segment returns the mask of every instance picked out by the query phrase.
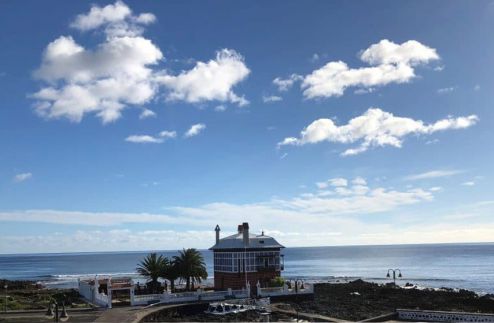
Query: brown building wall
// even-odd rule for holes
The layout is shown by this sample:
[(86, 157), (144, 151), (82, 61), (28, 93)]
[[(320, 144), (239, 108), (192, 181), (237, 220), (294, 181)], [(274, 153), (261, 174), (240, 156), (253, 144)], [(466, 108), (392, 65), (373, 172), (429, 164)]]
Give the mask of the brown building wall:
[(265, 287), (270, 280), (276, 277), (280, 276), (280, 271), (275, 271), (273, 270), (271, 271), (248, 272), (247, 275), (243, 272), (237, 273), (214, 272), (214, 285), (216, 290), (225, 290), (229, 288), (234, 289), (241, 289), (245, 287), (246, 276), (249, 283), (251, 287), (251, 292), (254, 296), (256, 293), (257, 287), (257, 282), (259, 281), (262, 287)]

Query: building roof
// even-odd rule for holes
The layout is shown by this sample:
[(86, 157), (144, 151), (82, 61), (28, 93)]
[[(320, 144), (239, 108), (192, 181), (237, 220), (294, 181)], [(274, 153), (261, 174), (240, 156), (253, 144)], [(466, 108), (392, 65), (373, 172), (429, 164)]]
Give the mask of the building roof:
[(280, 244), (273, 238), (262, 234), (260, 235), (249, 234), (249, 244), (245, 246), (243, 239), (243, 233), (242, 232), (220, 239), (218, 243), (211, 247), (210, 250), (233, 249), (242, 249), (246, 248), (251, 249), (257, 249), (280, 248), (284, 248), (284, 246)]

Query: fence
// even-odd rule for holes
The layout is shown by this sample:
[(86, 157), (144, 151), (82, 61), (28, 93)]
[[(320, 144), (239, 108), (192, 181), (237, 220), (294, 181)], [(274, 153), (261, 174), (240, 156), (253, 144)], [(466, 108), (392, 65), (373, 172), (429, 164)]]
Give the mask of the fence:
[(156, 303), (168, 304), (198, 301), (217, 301), (224, 300), (228, 298), (247, 298), (250, 294), (249, 290), (232, 290), (230, 289), (226, 291), (206, 291), (198, 290), (194, 292), (171, 293), (165, 292), (162, 294), (134, 295), (133, 291), (131, 291), (131, 306), (140, 305), (146, 305)]
[[(112, 308), (111, 297), (111, 287), (108, 290), (108, 294), (99, 293), (99, 289), (98, 280), (94, 279), (94, 285), (87, 281), (83, 281), (79, 279), (78, 284), (78, 289), (79, 293), (82, 297), (98, 306)], [(107, 285), (111, 286), (111, 284)]]
[(285, 284), (281, 287), (275, 287), (261, 288), (259, 285), (257, 288), (257, 296), (261, 297), (280, 296), (295, 295), (299, 295), (314, 294), (314, 285), (306, 283), (304, 285), (300, 284), (295, 288), (290, 288)]
[[(237, 290), (228, 289), (227, 291), (204, 291), (200, 289), (196, 291), (192, 292), (173, 293), (165, 292), (161, 294), (153, 294), (135, 295), (135, 285), (130, 284), (124, 288), (118, 285), (115, 285), (119, 290), (128, 289), (130, 294), (130, 302), (132, 306), (139, 305), (147, 305), (155, 303), (161, 303), (168, 304), (198, 301), (219, 301), (232, 298), (238, 299), (250, 297), (250, 285), (247, 286), (247, 289)], [(101, 279), (96, 278), (91, 281), (83, 281), (79, 280), (79, 292), (82, 297), (98, 306), (112, 308), (112, 285), (111, 278), (103, 278), (106, 282), (106, 293), (99, 293), (99, 282)]]

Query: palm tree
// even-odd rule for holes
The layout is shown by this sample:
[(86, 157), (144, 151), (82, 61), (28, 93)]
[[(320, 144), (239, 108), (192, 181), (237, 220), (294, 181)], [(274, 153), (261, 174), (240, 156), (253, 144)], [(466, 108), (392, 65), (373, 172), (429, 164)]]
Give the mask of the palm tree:
[(158, 279), (169, 265), (169, 259), (160, 255), (158, 257), (156, 253), (151, 253), (146, 256), (136, 268), (137, 272), (141, 275), (147, 277), (150, 282), (151, 288), (153, 293), (157, 293), (159, 286)]
[(179, 277), (183, 278), (186, 282), (186, 290), (190, 290), (191, 284), (194, 284), (196, 282), (200, 283), (202, 279), (207, 279), (207, 273), (205, 263), (202, 254), (193, 248), (189, 249), (184, 249), (180, 251), (178, 256), (174, 256), (174, 260), (173, 261), (177, 267), (179, 275)]
[(170, 283), (170, 288), (171, 292), (174, 292), (175, 288), (175, 280), (179, 278), (180, 277), (179, 270), (179, 269), (176, 262), (174, 261), (168, 261), (167, 265), (162, 272), (160, 276), (160, 277), (169, 281)]

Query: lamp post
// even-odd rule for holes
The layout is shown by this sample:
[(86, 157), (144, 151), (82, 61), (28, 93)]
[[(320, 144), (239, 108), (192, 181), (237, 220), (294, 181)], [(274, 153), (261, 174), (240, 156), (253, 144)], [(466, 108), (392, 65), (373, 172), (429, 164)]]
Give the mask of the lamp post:
[(400, 269), (388, 269), (388, 271), (386, 277), (389, 278), (390, 278), (390, 272), (394, 273), (393, 274), (393, 280), (395, 287), (396, 285), (396, 274), (398, 271), (398, 278), (402, 278), (402, 274)]
[(65, 294), (64, 296), (64, 300), (62, 303), (62, 310), (60, 314), (59, 311), (59, 305), (57, 301), (53, 298), (50, 299), (50, 303), (47, 311), (45, 315), (48, 318), (53, 318), (54, 322), (58, 322), (61, 321), (63, 322), (68, 320), (69, 318), (65, 306)]
[(5, 295), (5, 302), (4, 306), (5, 304), (4, 308), (5, 314), (7, 311), (7, 293), (8, 285), (6, 284), (4, 285)]

